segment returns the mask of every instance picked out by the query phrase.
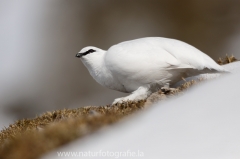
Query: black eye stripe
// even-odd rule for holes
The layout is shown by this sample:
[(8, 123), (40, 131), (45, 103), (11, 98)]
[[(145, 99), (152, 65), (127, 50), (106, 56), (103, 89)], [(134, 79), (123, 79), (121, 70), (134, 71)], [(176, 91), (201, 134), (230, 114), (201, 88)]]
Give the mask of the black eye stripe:
[(89, 54), (88, 53), (96, 52), (96, 50), (91, 49), (85, 52), (85, 53)]
[(96, 52), (96, 50), (91, 49), (87, 51), (83, 53), (82, 52), (82, 56), (86, 55), (90, 53)]

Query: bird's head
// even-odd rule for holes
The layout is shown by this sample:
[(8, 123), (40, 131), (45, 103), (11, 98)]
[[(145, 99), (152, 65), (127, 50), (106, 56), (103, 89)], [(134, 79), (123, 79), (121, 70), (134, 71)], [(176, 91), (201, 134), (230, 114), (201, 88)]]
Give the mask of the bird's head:
[(80, 58), (83, 63), (88, 69), (93, 70), (99, 67), (101, 67), (106, 51), (98, 48), (96, 47), (90, 46), (86, 46), (88, 47), (85, 47), (79, 51), (76, 55), (77, 58)]

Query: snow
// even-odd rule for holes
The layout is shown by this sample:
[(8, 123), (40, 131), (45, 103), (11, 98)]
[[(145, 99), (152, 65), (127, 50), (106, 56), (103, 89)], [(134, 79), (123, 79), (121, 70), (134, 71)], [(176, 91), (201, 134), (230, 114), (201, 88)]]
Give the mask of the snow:
[[(57, 152), (69, 151), (74, 152), (85, 152), (89, 151), (94, 152), (104, 151), (115, 152), (128, 152), (126, 151), (136, 152), (140, 151), (144, 153), (144, 157), (140, 158), (154, 159), (164, 158), (173, 159), (171, 158), (183, 159), (206, 159), (240, 158), (240, 114), (240, 107), (238, 90), (240, 90), (240, 85), (238, 84), (240, 77), (240, 61), (226, 66), (232, 73), (217, 79), (211, 80), (194, 87), (182, 95), (170, 100), (164, 102), (160, 102), (146, 110), (109, 128), (101, 130), (94, 134), (71, 143), (52, 152), (44, 156), (43, 159), (55, 159), (59, 158)], [(90, 158), (107, 158), (99, 156), (97, 157), (87, 157)], [(135, 158), (129, 156), (121, 158)], [(80, 158), (78, 157), (68, 157), (67, 158)]]

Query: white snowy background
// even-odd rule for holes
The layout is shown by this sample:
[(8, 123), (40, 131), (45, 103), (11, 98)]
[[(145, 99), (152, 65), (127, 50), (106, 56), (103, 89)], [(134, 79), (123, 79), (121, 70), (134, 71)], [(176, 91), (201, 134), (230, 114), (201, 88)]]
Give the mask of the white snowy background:
[[(100, 1), (78, 0), (65, 1), (61, 0), (0, 0), (0, 129), (18, 119), (34, 116), (43, 112), (57, 109), (78, 107), (88, 105), (102, 105), (111, 103), (114, 98), (124, 95), (121, 93), (103, 88), (94, 81), (79, 60), (73, 56), (84, 46), (91, 45), (106, 49), (112, 45), (122, 41), (149, 36), (160, 36), (180, 39), (195, 46), (215, 59), (228, 53), (240, 58), (240, 5), (240, 1), (230, 0), (207, 1), (197, 0), (192, 1), (182, 0), (136, 1), (123, 0), (119, 1), (104, 0)], [(222, 78), (204, 83), (175, 99), (160, 103), (134, 117), (128, 121), (114, 126), (107, 130), (103, 130), (95, 134), (55, 151), (44, 158), (56, 158), (56, 151), (83, 151), (90, 150), (94, 151), (103, 150), (122, 151), (129, 150), (133, 151), (138, 150), (143, 151), (146, 158), (228, 158), (239, 158), (239, 99), (239, 66), (234, 66), (236, 72)]]
[[(125, 96), (121, 93), (102, 87), (94, 81), (80, 61), (75, 58), (75, 54), (84, 46), (91, 45), (106, 49), (115, 44), (127, 40), (149, 36), (160, 36), (179, 39), (195, 46), (215, 59), (228, 53), (240, 58), (240, 31), (239, 27), (240, 21), (240, 1), (230, 0), (207, 1), (197, 0), (193, 1), (183, 0), (169, 0), (149, 1), (139, 0), (138, 2), (125, 0), (118, 1), (104, 0), (100, 1), (78, 0), (64, 1), (66, 0), (10, 0), (0, 0), (0, 129), (18, 119), (33, 117), (47, 111), (65, 108), (71, 108), (89, 105), (103, 105), (111, 103), (116, 97)], [(233, 93), (237, 94), (237, 89), (227, 93)], [(227, 83), (233, 84), (233, 81)]]
[[(136, 158), (157, 159), (163, 158), (166, 159), (235, 159), (240, 158), (240, 114), (239, 93), (240, 87), (239, 83), (240, 75), (240, 61), (224, 66), (233, 73), (222, 76), (217, 79), (210, 80), (193, 87), (182, 95), (164, 102), (160, 102), (151, 107), (147, 110), (129, 118), (109, 128), (106, 128), (94, 134), (53, 151), (41, 159), (74, 158), (80, 157), (59, 157), (57, 152), (108, 152), (136, 152), (140, 151), (144, 153), (144, 157), (134, 157)], [(85, 157), (88, 158), (107, 158), (99, 155), (94, 157)], [(129, 156), (127, 157), (118, 157), (121, 158), (135, 158)], [(109, 158), (115, 158), (113, 156)]]

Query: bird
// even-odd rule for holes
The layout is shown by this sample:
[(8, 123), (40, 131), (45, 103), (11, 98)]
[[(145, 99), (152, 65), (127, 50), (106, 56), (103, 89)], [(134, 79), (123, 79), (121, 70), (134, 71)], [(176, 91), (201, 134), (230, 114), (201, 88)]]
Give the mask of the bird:
[(80, 58), (92, 77), (101, 85), (110, 89), (132, 94), (125, 97), (115, 99), (112, 104), (123, 103), (121, 102), (144, 100), (154, 92), (155, 92), (162, 88), (168, 88), (174, 85), (175, 83), (180, 81), (184, 78), (206, 73), (223, 73), (228, 71), (219, 65), (210, 57), (195, 47), (182, 41), (174, 39), (161, 37), (146, 37), (122, 42), (112, 46), (107, 51), (93, 46), (87, 46), (80, 50), (76, 55), (77, 58)]

